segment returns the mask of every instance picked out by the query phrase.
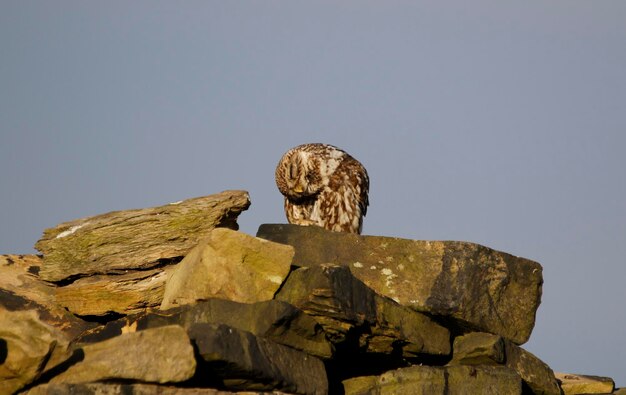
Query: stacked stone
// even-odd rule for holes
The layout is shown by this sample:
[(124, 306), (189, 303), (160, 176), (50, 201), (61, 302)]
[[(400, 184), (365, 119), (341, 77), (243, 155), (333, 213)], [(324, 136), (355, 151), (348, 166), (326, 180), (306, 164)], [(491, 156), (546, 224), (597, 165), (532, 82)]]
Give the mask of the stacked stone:
[(68, 222), (46, 231), (36, 247), (44, 256), (0, 255), (0, 394), (227, 394), (231, 393), (346, 394), (547, 394), (612, 393), (615, 389), (612, 379), (554, 373), (546, 364), (519, 346), (530, 338), (541, 296), (542, 270), (540, 264), (472, 243), (411, 240), (330, 232), (318, 228), (289, 225), (261, 225), (256, 238), (237, 231), (236, 217), (251, 204), (245, 191), (228, 191), (149, 209), (121, 211)]

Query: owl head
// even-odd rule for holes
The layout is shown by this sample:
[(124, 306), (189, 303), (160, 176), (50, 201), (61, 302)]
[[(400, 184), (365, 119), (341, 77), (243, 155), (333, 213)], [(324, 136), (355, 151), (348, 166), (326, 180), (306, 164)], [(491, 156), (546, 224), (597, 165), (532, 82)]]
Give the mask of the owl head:
[(286, 153), (281, 159), (275, 171), (277, 186), (280, 192), (286, 197), (292, 200), (297, 201), (317, 194), (323, 188), (323, 180), (320, 171), (320, 159), (315, 155), (310, 152), (299, 149), (296, 147)]

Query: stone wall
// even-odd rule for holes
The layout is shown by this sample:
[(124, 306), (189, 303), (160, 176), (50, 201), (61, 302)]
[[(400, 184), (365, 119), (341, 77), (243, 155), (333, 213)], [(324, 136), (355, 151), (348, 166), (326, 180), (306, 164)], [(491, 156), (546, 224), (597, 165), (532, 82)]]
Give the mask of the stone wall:
[(146, 209), (115, 212), (68, 222), (47, 230), (35, 246), (43, 255), (0, 255), (0, 394), (227, 394), (231, 393), (344, 394), (539, 394), (624, 393), (608, 378), (555, 373), (544, 362), (521, 347), (531, 335), (542, 293), (542, 267), (538, 263), (468, 242), (424, 241), (329, 232), (320, 228), (278, 224), (261, 225), (256, 238), (237, 231), (236, 217), (251, 204), (246, 191), (226, 191), (218, 194)]

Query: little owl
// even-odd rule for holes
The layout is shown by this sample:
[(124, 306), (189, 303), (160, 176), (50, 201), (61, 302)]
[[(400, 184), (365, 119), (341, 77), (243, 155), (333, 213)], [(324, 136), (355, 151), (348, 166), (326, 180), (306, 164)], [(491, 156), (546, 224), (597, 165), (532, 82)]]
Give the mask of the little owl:
[(365, 216), (368, 204), (369, 177), (366, 170), (361, 163), (344, 151), (331, 145), (323, 144), (304, 144), (291, 149), (285, 153), (278, 164), (275, 173), (276, 183), (281, 193), (285, 196), (284, 205), (288, 223), (302, 225), (316, 225), (329, 230), (361, 234), (363, 216)]

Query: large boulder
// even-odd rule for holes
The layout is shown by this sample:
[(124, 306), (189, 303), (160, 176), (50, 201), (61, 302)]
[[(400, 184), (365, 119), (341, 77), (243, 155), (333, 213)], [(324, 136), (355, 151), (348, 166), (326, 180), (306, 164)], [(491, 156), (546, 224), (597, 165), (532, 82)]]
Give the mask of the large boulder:
[(482, 331), (500, 335), (518, 344), (522, 344), (528, 340), (534, 326), (536, 311), (539, 305), (542, 291), (542, 267), (538, 263), (472, 243), (453, 241), (425, 241), (375, 236), (368, 236), (328, 231), (315, 226), (306, 226), (275, 224), (263, 224), (258, 231), (256, 236), (293, 246), (295, 250), (294, 265), (302, 267), (316, 266), (326, 262), (348, 266), (355, 276), (378, 293), (392, 299), (405, 306), (447, 319), (459, 332)]
[(299, 394), (323, 395), (328, 393), (328, 384), (324, 365), (321, 360), (285, 346), (257, 337), (250, 333), (224, 325), (202, 324), (194, 324), (188, 330), (189, 335), (196, 345), (197, 351), (202, 360), (198, 371), (211, 373), (202, 375), (208, 377), (215, 383), (215, 378), (219, 378), (218, 385), (235, 390), (279, 390)]
[(236, 219), (241, 212), (249, 207), (250, 203), (248, 193), (244, 191), (225, 191), (218, 194), (186, 200), (158, 207), (113, 212), (63, 223), (44, 231), (44, 236), (34, 245), (44, 256), (44, 264), (39, 273), (42, 279), (54, 282), (69, 281), (82, 276), (107, 273), (120, 274), (129, 269), (139, 269), (144, 270), (186, 255), (212, 229), (216, 227), (238, 228)]
[(222, 228), (218, 228), (211, 231), (176, 267), (167, 281), (161, 309), (165, 309), (209, 298), (220, 298), (239, 302), (250, 303), (272, 299), (289, 272), (294, 252), (292, 247), (250, 236), (244, 233)]

